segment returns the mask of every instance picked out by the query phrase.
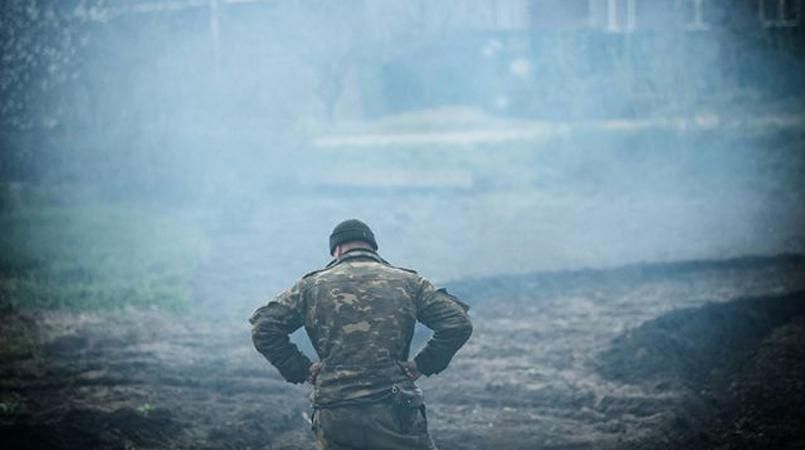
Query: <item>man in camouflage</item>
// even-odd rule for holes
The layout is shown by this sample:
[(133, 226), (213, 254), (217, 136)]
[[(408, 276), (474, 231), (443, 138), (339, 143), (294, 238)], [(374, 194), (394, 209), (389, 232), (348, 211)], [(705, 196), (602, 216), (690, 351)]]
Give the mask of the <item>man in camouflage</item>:
[[(330, 237), (330, 253), (335, 257), (325, 268), (307, 274), (293, 286), (256, 311), (250, 320), (254, 345), (279, 371), (286, 380), (293, 383), (311, 382), (314, 387), (313, 400), (314, 412), (312, 421), (319, 449), (436, 449), (428, 431), (421, 391), (413, 382), (422, 374), (429, 376), (443, 371), (453, 356), (471, 335), (472, 329), (467, 306), (413, 271), (392, 266), (378, 255), (376, 241), (370, 228), (360, 220), (351, 219), (337, 225)], [(303, 325), (321, 361), (313, 364), (289, 339), (289, 335)], [(433, 336), (412, 361), (408, 357), (416, 320), (434, 330)]]

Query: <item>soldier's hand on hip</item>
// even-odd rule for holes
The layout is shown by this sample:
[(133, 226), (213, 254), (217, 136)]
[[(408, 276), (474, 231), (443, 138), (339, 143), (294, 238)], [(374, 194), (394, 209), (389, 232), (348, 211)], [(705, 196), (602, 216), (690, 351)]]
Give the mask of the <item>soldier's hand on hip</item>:
[(315, 384), (317, 378), (320, 371), (321, 371), (322, 365), (320, 362), (313, 362), (309, 367), (309, 373), (307, 381), (311, 384)]
[(404, 371), (406, 376), (412, 381), (415, 381), (423, 375), (418, 371), (415, 361), (400, 361), (399, 364), (400, 368)]

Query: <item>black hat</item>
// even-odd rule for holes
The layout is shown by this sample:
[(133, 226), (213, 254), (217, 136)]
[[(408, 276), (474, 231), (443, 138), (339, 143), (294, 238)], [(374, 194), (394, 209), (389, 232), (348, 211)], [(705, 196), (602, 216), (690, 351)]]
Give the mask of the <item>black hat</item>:
[(330, 255), (334, 254), (336, 247), (341, 244), (353, 241), (362, 241), (370, 244), (373, 249), (377, 251), (378, 247), (373, 232), (364, 222), (356, 219), (349, 219), (338, 224), (333, 230), (329, 238), (330, 248)]

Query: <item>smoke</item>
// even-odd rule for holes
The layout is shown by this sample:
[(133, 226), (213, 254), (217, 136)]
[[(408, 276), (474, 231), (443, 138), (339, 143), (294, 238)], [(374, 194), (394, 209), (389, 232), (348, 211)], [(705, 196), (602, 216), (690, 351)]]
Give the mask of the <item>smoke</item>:
[(638, 261), (723, 258), (748, 254), (802, 252), (803, 95), (802, 18), (787, 10), (758, 16), (757, 7), (723, 1), (662, 3), (616, 1), (392, 2), (260, 1), (16, 1), (4, 2), (2, 13), (2, 172), (6, 211), (40, 198), (57, 203), (103, 202), (122, 205), (145, 205), (191, 215), (212, 243), (204, 271), (228, 262), (226, 287), (243, 301), (284, 285), (327, 259), (326, 237), (334, 223), (358, 216), (375, 227), (382, 252), (395, 263), (414, 266), (438, 280), (494, 273), (621, 265)]

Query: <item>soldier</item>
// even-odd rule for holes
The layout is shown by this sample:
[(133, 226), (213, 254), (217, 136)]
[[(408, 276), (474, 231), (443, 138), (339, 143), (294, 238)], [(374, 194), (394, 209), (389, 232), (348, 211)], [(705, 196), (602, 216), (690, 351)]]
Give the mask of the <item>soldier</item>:
[[(307, 274), (293, 286), (256, 311), (250, 320), (254, 345), (279, 371), (286, 380), (292, 383), (310, 382), (314, 387), (312, 425), (319, 449), (436, 449), (429, 435), (422, 392), (413, 382), (422, 374), (429, 376), (443, 371), (453, 356), (472, 334), (472, 326), (467, 313), (468, 307), (442, 289), (438, 289), (414, 271), (393, 266), (378, 255), (378, 247), (371, 229), (363, 222), (352, 218), (337, 225), (330, 236), (330, 254), (335, 258), (324, 268)], [(412, 361), (408, 359), (415, 323), (417, 319), (435, 332), (433, 336)], [(321, 361), (313, 363), (289, 339), (289, 335), (303, 325)]]

